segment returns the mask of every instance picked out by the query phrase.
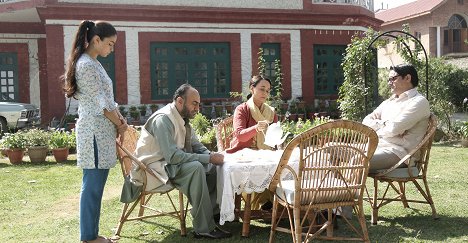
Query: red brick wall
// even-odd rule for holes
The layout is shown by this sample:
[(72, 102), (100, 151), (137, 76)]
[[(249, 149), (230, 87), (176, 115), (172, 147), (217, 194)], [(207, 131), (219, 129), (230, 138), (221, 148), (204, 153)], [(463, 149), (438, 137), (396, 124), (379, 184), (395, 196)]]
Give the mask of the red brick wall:
[(118, 38), (114, 49), (115, 55), (114, 53), (115, 61), (115, 72), (116, 94), (114, 94), (117, 104), (127, 104), (128, 102), (127, 74), (126, 53), (126, 43), (125, 32), (119, 31), (117, 33)]
[[(226, 34), (204, 33), (175, 33), (171, 32), (157, 33), (147, 33), (143, 32), (139, 34), (139, 46), (140, 54), (139, 52), (140, 70), (140, 81), (141, 103), (145, 104), (152, 103), (157, 103), (151, 99), (151, 84), (150, 61), (150, 44), (157, 41), (162, 42), (229, 42), (231, 50), (230, 57), (231, 55), (231, 92), (242, 92), (241, 81), (242, 81), (241, 74), (240, 40), (240, 34)], [(201, 97), (203, 102), (219, 101), (220, 99), (213, 98), (209, 99)], [(157, 100), (158, 103), (170, 102), (170, 100)]]
[(42, 122), (46, 123), (50, 122), (52, 118), (61, 119), (65, 111), (65, 98), (62, 89), (62, 82), (59, 77), (64, 74), (64, 44), (63, 42), (64, 38), (63, 27), (58, 25), (47, 25), (46, 27), (47, 63), (47, 82), (45, 82), (45, 86), (46, 92), (41, 94), (41, 101), (46, 100), (46, 104), (42, 110)]

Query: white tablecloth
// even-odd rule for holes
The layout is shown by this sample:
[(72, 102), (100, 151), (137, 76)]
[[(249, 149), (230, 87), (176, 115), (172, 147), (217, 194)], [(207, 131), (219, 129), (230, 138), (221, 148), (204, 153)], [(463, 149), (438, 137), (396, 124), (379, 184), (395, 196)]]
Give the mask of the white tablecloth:
[[(283, 152), (282, 150), (273, 151), (267, 150), (260, 150), (244, 149), (232, 154), (225, 154), (225, 163), (221, 166), (217, 166), (217, 184), (218, 196), (217, 200), (220, 207), (220, 224), (222, 225), (227, 221), (234, 221), (234, 202), (235, 194), (258, 192), (263, 192), (269, 185), (275, 172), (281, 156)], [(289, 161), (295, 161), (293, 168), (297, 169), (298, 154), (298, 150), (294, 152)]]

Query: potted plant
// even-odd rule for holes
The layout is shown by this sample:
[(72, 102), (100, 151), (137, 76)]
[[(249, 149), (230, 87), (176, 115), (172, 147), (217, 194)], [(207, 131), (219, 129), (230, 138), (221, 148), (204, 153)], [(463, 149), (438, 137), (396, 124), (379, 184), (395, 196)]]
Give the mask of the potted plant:
[(312, 120), (314, 119), (315, 115), (314, 116), (315, 112), (315, 108), (313, 104), (308, 104), (306, 107), (306, 118)]
[(24, 134), (26, 142), (28, 154), (31, 162), (44, 162), (47, 156), (49, 147), (48, 148), (48, 144), (50, 137), (50, 132), (42, 130), (37, 128), (33, 128), (25, 132)]
[(3, 138), (1, 144), (2, 142), (2, 147), (7, 148), (6, 152), (11, 164), (17, 164), (21, 163), (24, 155), (24, 151), (27, 145), (26, 144), (26, 140), (24, 136), (24, 132), (20, 131), (17, 132), (13, 134), (6, 134)]
[(154, 104), (150, 104), (150, 108), (152, 112), (153, 113), (157, 111), (159, 107), (157, 106), (159, 105), (152, 103)]
[(144, 117), (146, 114), (147, 110), (147, 106), (143, 104), (142, 103), (139, 107), (138, 105), (138, 110), (139, 110), (142, 117)]
[(53, 131), (49, 140), (49, 146), (52, 150), (55, 160), (58, 162), (66, 161), (68, 157), (69, 153), (69, 149), (72, 143), (70, 136), (70, 133), (62, 130), (56, 130), (54, 131)]
[(76, 114), (66, 114), (64, 118), (64, 125), (66, 125), (66, 129), (68, 130), (71, 130), (75, 128), (76, 121), (78, 117)]
[(127, 117), (128, 113), (125, 107), (123, 106), (119, 106), (118, 108), (121, 115), (125, 118)]
[(136, 106), (130, 106), (129, 111), (130, 117), (132, 117), (134, 123), (138, 123), (139, 126), (139, 124), (140, 112), (138, 110)]

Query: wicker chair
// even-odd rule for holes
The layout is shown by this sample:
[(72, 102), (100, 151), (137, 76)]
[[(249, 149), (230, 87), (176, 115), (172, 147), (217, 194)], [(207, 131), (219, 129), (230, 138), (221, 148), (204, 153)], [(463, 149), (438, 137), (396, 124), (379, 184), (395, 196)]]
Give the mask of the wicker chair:
[[(272, 224), (269, 242), (274, 241), (276, 231), (291, 233), (294, 243), (307, 242), (315, 238), (333, 240), (359, 240), (368, 242), (369, 240), (363, 209), (363, 196), (368, 170), (369, 161), (375, 150), (378, 142), (378, 138), (375, 132), (370, 128), (357, 122), (342, 120), (337, 120), (314, 127), (298, 135), (286, 146), (275, 174), (269, 188), (275, 194), (273, 206)], [(356, 238), (334, 235), (333, 230), (333, 209), (342, 206), (352, 206), (357, 214), (360, 226), (360, 231), (347, 219), (342, 217), (348, 227), (357, 234)], [(289, 227), (279, 227), (279, 220), (286, 212), (290, 223)], [(295, 168), (294, 161), (299, 161), (298, 168)], [(320, 224), (319, 220), (327, 221)], [(326, 235), (321, 234), (326, 230)]]
[(232, 139), (233, 135), (233, 116), (229, 116), (231, 117), (226, 118), (219, 123), (218, 124), (216, 128), (216, 135), (217, 147), (219, 152), (224, 151), (225, 149), (230, 147), (230, 143)]
[[(153, 176), (157, 177), (152, 171), (147, 168), (145, 164), (138, 160), (133, 154), (135, 150), (137, 142), (139, 136), (137, 131), (133, 128), (129, 127), (124, 136), (124, 140), (122, 144), (117, 138), (117, 155), (120, 162), (121, 168), (124, 178), (129, 176), (132, 164), (136, 164), (145, 171), (143, 178), (143, 188), (137, 200), (131, 203), (124, 203), (121, 215), (115, 235), (120, 236), (120, 235), (124, 222), (144, 219), (153, 217), (168, 216), (175, 218), (180, 221), (180, 229), (182, 237), (186, 235), (186, 214), (188, 207), (188, 200), (184, 208), (184, 200), (183, 193), (179, 191), (179, 204), (176, 206), (170, 194), (174, 187), (170, 185), (163, 188), (157, 191), (149, 191), (145, 190), (149, 177)], [(150, 200), (153, 195), (162, 195), (164, 194), (167, 196), (172, 206), (173, 211), (167, 212), (161, 210), (150, 206)], [(137, 215), (131, 214), (137, 205), (139, 205), (139, 210)], [(145, 212), (149, 210), (149, 213)]]
[[(401, 201), (405, 208), (409, 207), (408, 202), (429, 204), (432, 210), (432, 215), (434, 219), (438, 218), (434, 204), (429, 189), (426, 177), (430, 152), (437, 125), (437, 121), (435, 115), (431, 114), (429, 119), (428, 128), (425, 135), (420, 143), (394, 166), (385, 170), (380, 170), (375, 173), (369, 173), (369, 177), (373, 178), (373, 195), (371, 198), (368, 189), (367, 191), (367, 195), (372, 208), (372, 218), (371, 220), (374, 225), (377, 224), (378, 216), (378, 210), (383, 206), (394, 201)], [(412, 200), (408, 199), (405, 192), (407, 182), (412, 182), (425, 200)], [(379, 196), (378, 183), (381, 182), (387, 184), (382, 196)], [(391, 188), (396, 192), (396, 196), (388, 195), (389, 189)], [(424, 185), (425, 191), (418, 182), (419, 179)], [(406, 163), (407, 168), (397, 168)], [(398, 183), (398, 187), (393, 183)]]

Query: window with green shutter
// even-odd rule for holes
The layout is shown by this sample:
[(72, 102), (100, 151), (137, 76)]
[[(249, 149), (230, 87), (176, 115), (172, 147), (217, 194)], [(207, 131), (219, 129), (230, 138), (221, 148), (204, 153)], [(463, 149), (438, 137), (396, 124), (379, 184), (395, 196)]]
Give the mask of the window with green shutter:
[(200, 94), (203, 98), (228, 98), (230, 90), (230, 48), (229, 43), (165, 43), (155, 42), (151, 44), (151, 65), (150, 69), (151, 73), (151, 98), (154, 100), (171, 98), (177, 88), (184, 83), (188, 83), (198, 90)]
[(18, 89), (18, 70), (17, 53), (0, 52), (0, 91), (1, 97), (0, 101), (12, 101), (19, 102)]
[(98, 60), (104, 68), (109, 76), (113, 83), (113, 87), (114, 97), (116, 94), (116, 90), (115, 71), (115, 57), (114, 52), (112, 52), (106, 57), (104, 57), (98, 56)]
[(315, 95), (325, 95), (338, 94), (338, 90), (344, 80), (343, 70), (341, 65), (343, 60), (346, 46), (338, 45), (314, 45), (314, 75)]
[(275, 60), (280, 60), (281, 62), (280, 51), (280, 44), (278, 43), (263, 43), (262, 42), (261, 47), (263, 50), (263, 57), (265, 61), (265, 76), (271, 80), (273, 81), (276, 79), (275, 64)]

